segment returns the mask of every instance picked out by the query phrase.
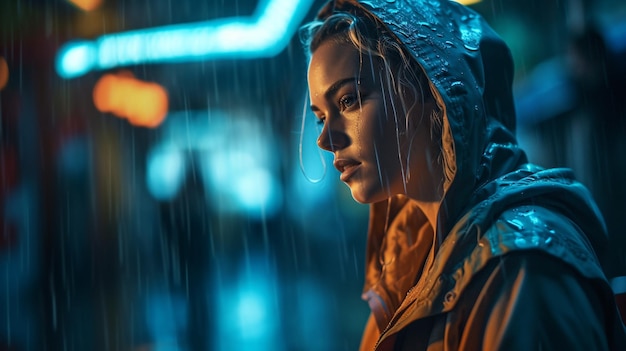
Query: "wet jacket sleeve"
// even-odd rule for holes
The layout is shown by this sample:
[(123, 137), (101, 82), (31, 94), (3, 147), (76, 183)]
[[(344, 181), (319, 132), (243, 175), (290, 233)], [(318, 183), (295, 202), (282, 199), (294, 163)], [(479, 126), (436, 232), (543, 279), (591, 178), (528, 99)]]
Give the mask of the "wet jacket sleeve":
[(468, 312), (462, 326), (456, 325), (462, 330), (459, 350), (607, 350), (616, 349), (610, 344), (614, 337), (609, 335), (614, 329), (614, 319), (610, 312), (611, 304), (593, 282), (579, 275), (574, 269), (558, 259), (540, 252), (522, 252), (509, 254), (495, 259), (491, 270), (487, 269), (484, 275), (477, 281), (469, 298), (475, 298), (475, 302)]

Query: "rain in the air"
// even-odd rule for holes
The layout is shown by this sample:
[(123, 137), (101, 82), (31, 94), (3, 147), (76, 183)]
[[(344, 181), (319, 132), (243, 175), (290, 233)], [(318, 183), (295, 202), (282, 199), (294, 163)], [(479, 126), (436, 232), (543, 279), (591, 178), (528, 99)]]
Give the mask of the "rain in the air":
[(625, 350), (626, 290), (626, 113), (626, 2), (617, 0), (1, 0), (0, 9), (0, 351), (225, 351), (478, 350)]

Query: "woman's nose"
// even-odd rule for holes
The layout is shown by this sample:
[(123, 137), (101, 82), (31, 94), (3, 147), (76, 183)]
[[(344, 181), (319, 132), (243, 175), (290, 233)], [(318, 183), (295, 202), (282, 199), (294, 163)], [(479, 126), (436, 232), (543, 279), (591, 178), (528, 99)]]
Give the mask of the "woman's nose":
[(342, 149), (348, 146), (348, 138), (346, 134), (335, 129), (330, 127), (328, 123), (326, 123), (319, 136), (317, 142), (318, 146), (322, 149), (327, 151), (334, 152)]

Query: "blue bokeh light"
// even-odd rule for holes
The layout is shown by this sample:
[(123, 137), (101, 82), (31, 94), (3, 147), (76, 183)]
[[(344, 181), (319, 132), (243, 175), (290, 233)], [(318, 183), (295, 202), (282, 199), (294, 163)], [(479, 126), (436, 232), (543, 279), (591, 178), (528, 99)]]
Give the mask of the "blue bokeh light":
[(64, 78), (71, 78), (83, 75), (93, 69), (97, 64), (96, 60), (98, 53), (97, 47), (93, 43), (86, 41), (74, 41), (67, 44), (61, 48), (57, 56), (56, 69), (59, 75)]
[(201, 178), (209, 202), (220, 212), (231, 213), (244, 213), (253, 218), (263, 218), (278, 213), (282, 205), (282, 187), (277, 175), (277, 164), (273, 157), (276, 153), (271, 131), (265, 130), (256, 117), (240, 115), (229, 115), (216, 111), (208, 112), (212, 116), (210, 122), (206, 119), (207, 111), (170, 113), (163, 127), (163, 138), (149, 154), (146, 179), (150, 193), (158, 200), (167, 201), (175, 197), (182, 185), (189, 165), (193, 162), (195, 170)]
[(280, 332), (279, 297), (279, 284), (278, 277), (275, 271), (262, 256), (252, 253), (248, 260), (248, 264), (242, 265), (234, 280), (229, 279), (220, 283), (221, 288), (218, 292), (218, 320), (217, 335), (213, 349), (226, 351), (233, 350), (279, 351), (284, 349), (284, 344), (281, 340)]
[(158, 200), (166, 200), (170, 199), (177, 194), (183, 183), (186, 169), (186, 164), (183, 152), (179, 149), (173, 146), (165, 147), (162, 146), (151, 151), (148, 156), (146, 178), (148, 188), (151, 194)]
[(186, 351), (186, 348), (181, 348), (179, 337), (187, 327), (188, 317), (188, 303), (183, 296), (172, 294), (164, 291), (155, 293), (146, 300), (146, 320), (151, 336), (154, 341), (153, 350), (158, 351)]

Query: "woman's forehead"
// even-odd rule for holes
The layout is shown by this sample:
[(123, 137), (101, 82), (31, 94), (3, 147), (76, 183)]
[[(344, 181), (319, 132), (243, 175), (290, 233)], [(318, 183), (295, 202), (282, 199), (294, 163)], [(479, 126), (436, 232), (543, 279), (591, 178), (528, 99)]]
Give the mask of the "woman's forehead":
[(363, 76), (371, 69), (364, 70), (363, 67), (371, 67), (371, 58), (367, 55), (361, 54), (351, 43), (340, 43), (329, 40), (320, 45), (313, 53), (309, 63), (308, 76), (309, 84), (310, 88), (322, 88), (322, 90), (335, 83), (336, 80), (348, 77), (358, 77), (367, 78)]

